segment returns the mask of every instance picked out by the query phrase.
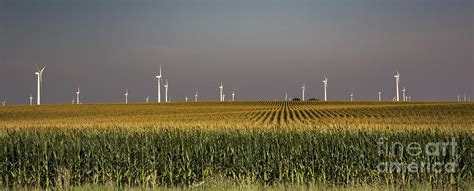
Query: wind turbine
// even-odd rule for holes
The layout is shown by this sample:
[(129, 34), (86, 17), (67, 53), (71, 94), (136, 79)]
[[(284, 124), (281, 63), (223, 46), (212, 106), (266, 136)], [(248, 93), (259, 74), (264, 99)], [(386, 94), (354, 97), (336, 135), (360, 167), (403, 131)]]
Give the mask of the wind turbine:
[(125, 94), (125, 104), (128, 104), (128, 98), (129, 92), (128, 94), (128, 89), (126, 89), (124, 96)]
[(30, 92), (29, 101), (29, 105), (32, 105), (33, 103), (33, 97), (31, 93)]
[(158, 103), (161, 103), (161, 82), (162, 74), (161, 65), (160, 63), (159, 70), (159, 75), (156, 76), (158, 84), (157, 86), (158, 88), (157, 94), (159, 95), (157, 95), (158, 99)]
[(78, 85), (78, 88), (76, 92), (76, 100), (77, 100), (76, 104), (80, 104), (80, 89)]
[(327, 101), (327, 93), (328, 79), (325, 74), (324, 77), (323, 83), (324, 87), (324, 100)]
[(198, 102), (198, 92), (196, 91), (194, 96), (195, 100), (195, 102)]
[(220, 101), (223, 101), (223, 87), (222, 80), (219, 87), (220, 91)]
[(285, 93), (285, 101), (289, 100), (288, 99), (288, 95), (286, 91)]
[(71, 104), (75, 104), (75, 98), (73, 97)]
[(405, 86), (402, 90), (403, 101), (405, 101), (403, 102), (407, 101), (406, 97), (407, 99), (406, 94), (406, 89)]
[(236, 101), (235, 100), (235, 91), (233, 91), (232, 94), (232, 102)]
[(188, 98), (186, 94), (185, 97), (185, 102), (188, 102)]
[(222, 101), (225, 101), (225, 94), (223, 94)]
[(2, 106), (5, 107), (6, 103), (6, 99), (5, 98), (2, 102)]
[(400, 101), (399, 94), (399, 87), (400, 75), (398, 71), (398, 69), (396, 75), (394, 75), (394, 76), (396, 80), (396, 100), (397, 102)]
[(458, 93), (457, 98), (457, 102), (460, 102), (460, 95)]
[(165, 91), (165, 103), (169, 102), (168, 101), (168, 80), (166, 80), (166, 84), (164, 85)]
[(45, 68), (44, 66), (41, 70), (38, 68), (37, 67), (37, 72), (35, 72), (35, 75), (37, 75), (37, 105), (41, 105), (41, 91), (42, 83), (43, 73)]
[(305, 101), (305, 83), (304, 82), (301, 88), (302, 90), (302, 101)]
[(464, 102), (468, 101), (467, 100), (466, 94), (464, 94)]
[(149, 96), (147, 96), (146, 99), (146, 103), (149, 103)]
[(380, 103), (382, 100), (382, 93), (380, 90), (378, 93), (378, 99)]
[(352, 103), (353, 99), (353, 93), (351, 93), (350, 96), (350, 100)]

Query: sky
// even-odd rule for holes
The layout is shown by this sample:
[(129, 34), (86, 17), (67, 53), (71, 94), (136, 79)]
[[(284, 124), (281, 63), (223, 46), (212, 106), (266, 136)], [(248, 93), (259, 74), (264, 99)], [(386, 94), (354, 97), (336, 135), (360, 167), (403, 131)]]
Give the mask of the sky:
[(237, 100), (266, 100), (283, 99), (286, 91), (291, 98), (301, 97), (301, 84), (306, 83), (306, 98), (323, 98), (323, 75), (329, 78), (328, 97), (332, 100), (348, 100), (350, 94), (354, 93), (354, 100), (375, 100), (381, 90), (385, 100), (391, 100), (395, 95), (395, 82), (394, 75), (398, 69), (401, 75), (401, 87), (405, 87), (414, 101), (454, 101), (459, 93), (474, 97), (474, 1), (468, 0), (243, 0), (11, 0), (0, 0), (0, 99), (7, 99), (7, 104), (27, 104), (30, 91), (36, 98), (36, 66), (45, 66), (42, 92), (42, 103), (52, 104), (71, 103), (78, 85), (81, 90), (81, 101), (85, 103), (106, 103), (123, 102), (125, 89), (129, 89), (129, 102), (144, 102), (148, 95), (153, 102), (157, 99), (157, 84), (155, 76), (161, 63), (164, 79), (169, 80), (169, 96), (172, 101), (184, 101), (185, 96), (192, 97), (197, 90), (200, 100), (219, 100), (218, 83), (222, 81), (228, 99), (234, 89)]

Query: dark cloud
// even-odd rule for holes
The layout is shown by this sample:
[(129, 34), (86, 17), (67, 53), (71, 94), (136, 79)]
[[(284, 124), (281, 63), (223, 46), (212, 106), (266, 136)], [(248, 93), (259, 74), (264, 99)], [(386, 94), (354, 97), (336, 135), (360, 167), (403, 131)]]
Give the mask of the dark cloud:
[(169, 79), (171, 100), (184, 100), (185, 95), (191, 96), (197, 88), (202, 99), (218, 99), (217, 83), (222, 80), (228, 95), (234, 88), (239, 99), (281, 99), (287, 90), (292, 98), (300, 95), (300, 86), (304, 81), (307, 86), (307, 97), (321, 97), (323, 73), (329, 76), (329, 94), (331, 99), (348, 99), (351, 91), (357, 99), (376, 99), (378, 90), (383, 90), (386, 100), (394, 95), (394, 71), (400, 70), (403, 84), (414, 98), (420, 100), (453, 100), (459, 94), (473, 95), (474, 35), (473, 3), (469, 1), (423, 1), (390, 0), (382, 3), (369, 0), (348, 2), (343, 0), (333, 1), (273, 1), (263, 0), (256, 3), (230, 0), (217, 2), (209, 1), (102, 1), (95, 3), (84, 1), (62, 1), (50, 2), (29, 0), (12, 2), (4, 0), (0, 5), (0, 98), (7, 97), (10, 103), (26, 103), (30, 92), (35, 93), (35, 65), (46, 65), (43, 103), (69, 103), (74, 95), (74, 90), (79, 83), (83, 102), (121, 102), (123, 91), (128, 87), (131, 101), (144, 101), (145, 96), (156, 97), (155, 78), (159, 63), (163, 65), (165, 78)]

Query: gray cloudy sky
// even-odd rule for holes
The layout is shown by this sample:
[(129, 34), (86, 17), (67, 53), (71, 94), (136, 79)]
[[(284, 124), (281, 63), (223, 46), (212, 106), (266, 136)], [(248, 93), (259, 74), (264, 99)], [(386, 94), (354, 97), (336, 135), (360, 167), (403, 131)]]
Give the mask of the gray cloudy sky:
[(474, 97), (474, 14), (473, 1), (469, 0), (254, 0), (102, 0), (95, 1), (77, 0), (0, 0), (0, 99), (7, 98), (9, 104), (26, 104), (30, 92), (36, 93), (35, 65), (46, 65), (42, 98), (43, 103), (71, 103), (76, 86), (80, 84), (82, 101), (86, 103), (119, 102), (123, 100), (124, 89), (129, 88), (131, 102), (143, 102), (146, 96), (156, 101), (156, 81), (154, 77), (157, 73), (159, 64), (163, 65), (164, 75), (170, 84), (170, 96), (173, 101), (183, 101), (186, 94), (191, 97), (197, 88), (201, 99), (218, 100), (218, 84), (221, 79), (229, 96), (234, 89), (239, 99), (282, 99), (286, 90), (293, 97), (300, 97), (300, 86), (305, 81), (307, 89), (305, 97), (322, 97), (322, 80), (324, 72), (329, 77), (329, 99), (348, 99), (352, 91), (356, 100), (376, 99), (378, 90), (383, 90), (385, 99), (390, 99), (395, 95), (393, 74), (399, 68), (402, 82), (411, 96), (418, 100), (454, 100), (458, 94), (465, 93)]

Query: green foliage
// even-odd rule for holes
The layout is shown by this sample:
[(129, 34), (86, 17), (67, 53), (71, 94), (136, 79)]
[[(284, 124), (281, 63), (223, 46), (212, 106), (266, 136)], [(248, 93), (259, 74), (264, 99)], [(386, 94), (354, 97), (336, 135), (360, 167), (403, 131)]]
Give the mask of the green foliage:
[[(323, 132), (315, 129), (309, 130), (273, 129), (265, 132), (255, 129), (238, 129), (222, 131), (208, 131), (200, 128), (184, 130), (178, 129), (157, 129), (135, 132), (124, 129), (73, 129), (41, 128), (33, 129), (7, 130), (6, 134), (0, 138), (0, 184), (4, 186), (19, 187), (53, 187), (62, 188), (87, 184), (111, 184), (121, 187), (191, 186), (208, 178), (219, 177), (241, 183), (270, 185), (287, 183), (299, 185), (313, 183), (325, 185), (408, 184), (419, 182), (427, 182), (435, 187), (459, 186), (472, 178), (473, 168), (471, 155), (474, 142), (472, 134), (466, 133), (449, 134), (428, 132), (386, 133), (349, 132), (345, 131)], [(430, 172), (411, 174), (407, 172), (381, 173), (377, 171), (377, 164), (382, 161), (389, 160), (389, 156), (380, 156), (377, 152), (377, 140), (382, 137), (406, 144), (413, 142), (421, 143), (447, 141), (454, 137), (459, 143), (459, 157), (434, 157), (401, 155), (397, 160), (401, 162), (409, 162), (413, 160), (428, 160), (432, 162), (456, 162), (462, 170), (452, 173), (437, 173)]]
[[(35, 106), (14, 106), (0, 107), (0, 187), (19, 188), (55, 188), (63, 190), (85, 185), (99, 185), (116, 187), (191, 188), (211, 180), (221, 180), (229, 184), (273, 186), (285, 185), (317, 185), (343, 187), (374, 185), (390, 186), (424, 184), (437, 188), (459, 188), (472, 180), (473, 173), (474, 123), (474, 105), (470, 103), (415, 103), (371, 102), (296, 102), (260, 101), (256, 102), (217, 102), (111, 105), (59, 105)], [(396, 155), (379, 155), (377, 142), (381, 138), (407, 146), (411, 143), (426, 144), (431, 142), (450, 141), (454, 137), (458, 144), (457, 153), (447, 156), (413, 156), (403, 153)], [(453, 162), (458, 165), (456, 172), (450, 173), (423, 172), (413, 173), (406, 172), (380, 173), (377, 168), (380, 162), (395, 161), (402, 163), (418, 162), (441, 163)]]

